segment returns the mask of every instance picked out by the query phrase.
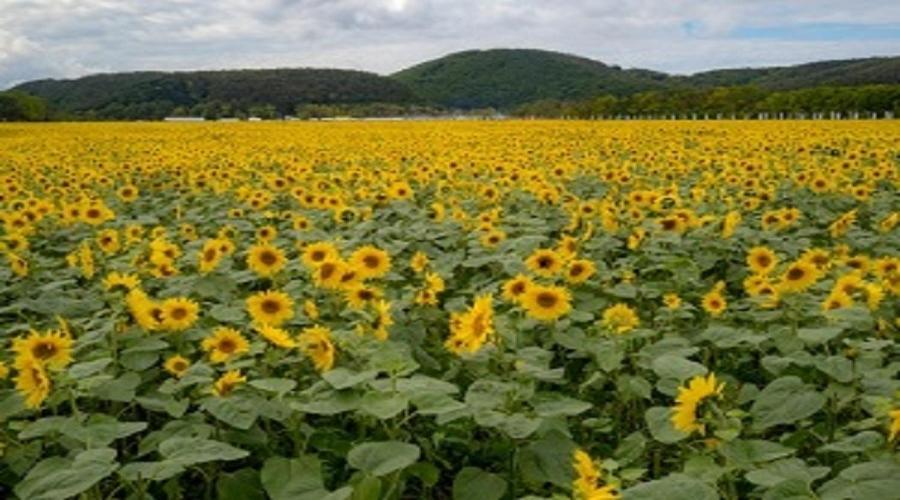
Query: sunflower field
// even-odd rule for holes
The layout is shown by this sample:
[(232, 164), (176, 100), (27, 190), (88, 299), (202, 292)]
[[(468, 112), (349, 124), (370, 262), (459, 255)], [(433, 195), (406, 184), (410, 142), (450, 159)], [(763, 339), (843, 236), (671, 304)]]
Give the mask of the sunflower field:
[(301, 500), (452, 499), (768, 499), (900, 499), (900, 319), (900, 122), (511, 122), (100, 124), (0, 124), (0, 498)]

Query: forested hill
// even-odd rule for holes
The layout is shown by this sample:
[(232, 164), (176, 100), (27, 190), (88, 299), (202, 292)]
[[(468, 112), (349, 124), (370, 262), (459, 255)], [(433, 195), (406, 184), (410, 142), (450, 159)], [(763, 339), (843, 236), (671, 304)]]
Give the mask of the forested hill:
[(46, 99), (53, 108), (61, 112), (79, 115), (92, 114), (104, 118), (158, 118), (171, 114), (210, 114), (230, 116), (236, 113), (253, 114), (292, 114), (297, 105), (307, 103), (325, 104), (340, 103), (409, 103), (415, 99), (409, 87), (392, 79), (367, 72), (332, 69), (267, 69), (183, 72), (144, 72), (99, 74), (71, 80), (38, 80), (19, 85), (13, 89)]
[(293, 114), (312, 116), (391, 114), (421, 110), (423, 105), (446, 110), (488, 108), (510, 111), (531, 104), (549, 101), (560, 103), (577, 102), (604, 96), (618, 99), (656, 93), (700, 92), (722, 87), (748, 87), (767, 93), (802, 89), (900, 83), (900, 57), (890, 57), (818, 62), (793, 66), (715, 70), (688, 75), (674, 75), (643, 69), (625, 69), (574, 55), (534, 49), (493, 49), (460, 52), (419, 64), (386, 77), (360, 71), (329, 69), (278, 69), (175, 72), (143, 72), (100, 74), (69, 80), (39, 80), (21, 84), (0, 100), (0, 120), (5, 108), (13, 109), (8, 118), (28, 115), (25, 108), (38, 109), (22, 97), (26, 94), (46, 100), (47, 116), (55, 118), (156, 119), (173, 114), (216, 117), (252, 115), (270, 117)]

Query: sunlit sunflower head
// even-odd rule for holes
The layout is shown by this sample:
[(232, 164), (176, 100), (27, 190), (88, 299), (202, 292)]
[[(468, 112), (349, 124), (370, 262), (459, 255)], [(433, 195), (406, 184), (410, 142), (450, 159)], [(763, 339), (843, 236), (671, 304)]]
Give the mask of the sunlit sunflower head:
[[(336, 289), (349, 287), (359, 282), (362, 278), (358, 269), (348, 267), (348, 264), (338, 259), (328, 259), (312, 271), (313, 280), (316, 286), (328, 289)], [(353, 275), (353, 280), (344, 281), (343, 278)]]
[(140, 286), (140, 278), (135, 274), (128, 274), (116, 272), (110, 272), (103, 281), (104, 288), (108, 291), (119, 289), (127, 292), (128, 291), (136, 289)]
[(286, 263), (286, 258), (283, 251), (276, 246), (265, 243), (250, 246), (247, 257), (247, 266), (257, 274), (262, 277), (270, 277), (283, 269)]
[(531, 279), (525, 275), (520, 274), (504, 282), (502, 289), (502, 295), (504, 299), (518, 304), (523, 298), (529, 287), (533, 286), (533, 283)]
[(361, 309), (376, 300), (381, 298), (382, 294), (381, 290), (375, 287), (362, 284), (359, 284), (345, 290), (345, 299), (352, 309)]
[(277, 229), (271, 225), (267, 225), (262, 227), (261, 227), (256, 230), (256, 237), (258, 241), (265, 243), (271, 242), (277, 235), (278, 233)]
[(571, 309), (571, 297), (569, 291), (562, 287), (554, 286), (532, 285), (526, 291), (521, 301), (522, 306), (526, 309), (528, 316), (543, 321), (553, 321), (567, 314)]
[(680, 297), (677, 293), (666, 293), (663, 297), (663, 302), (668, 310), (675, 310), (681, 307), (682, 301)]
[(288, 294), (278, 291), (268, 290), (270, 291), (258, 292), (250, 296), (246, 300), (247, 310), (255, 323), (275, 326), (279, 326), (286, 321), (290, 320), (294, 315), (294, 302)]
[(494, 248), (505, 240), (507, 236), (505, 232), (499, 229), (493, 227), (486, 231), (480, 236), (479, 240), (482, 245), (487, 248)]
[(818, 270), (813, 264), (806, 260), (801, 259), (789, 265), (782, 275), (778, 287), (779, 291), (783, 293), (791, 293), (802, 292), (814, 284), (817, 280), (820, 274)]
[(48, 374), (43, 365), (40, 361), (30, 356), (21, 356), (22, 359), (17, 359), (16, 364), (17, 374), (15, 378), (16, 388), (25, 399), (25, 406), (32, 409), (38, 408), (49, 395), (51, 388), (51, 381)]
[(126, 203), (130, 203), (134, 201), (138, 198), (139, 194), (139, 189), (135, 186), (131, 184), (128, 184), (121, 187), (117, 190), (117, 196), (121, 201)]
[(576, 259), (570, 261), (565, 270), (565, 277), (568, 282), (574, 284), (580, 284), (586, 281), (596, 273), (596, 267), (592, 260), (584, 259)]
[(336, 355), (334, 346), (331, 339), (331, 332), (328, 328), (321, 326), (313, 326), (303, 329), (299, 337), (299, 342), (300, 348), (313, 362), (316, 369), (320, 372), (328, 371), (333, 367)]
[(249, 351), (249, 343), (240, 332), (232, 328), (226, 327), (217, 327), (210, 335), (204, 338), (201, 345), (204, 351), (208, 353), (210, 362), (215, 363), (223, 363)]
[(758, 247), (751, 248), (747, 256), (747, 263), (753, 273), (760, 275), (765, 275), (771, 272), (777, 264), (778, 260), (776, 255), (770, 248), (763, 246), (756, 246)]
[(277, 347), (284, 349), (291, 349), (297, 346), (297, 344), (288, 331), (268, 324), (260, 324), (254, 326), (254, 329), (266, 340)]
[(219, 397), (226, 397), (233, 393), (233, 391), (247, 380), (245, 376), (243, 376), (239, 370), (230, 370), (218, 378), (213, 385), (213, 393)]
[(686, 433), (700, 432), (702, 435), (705, 431), (705, 426), (698, 421), (697, 411), (701, 402), (706, 399), (714, 397), (721, 397), (725, 384), (717, 382), (715, 374), (711, 373), (706, 377), (699, 375), (692, 378), (686, 387), (679, 387), (675, 405), (672, 409), (671, 422), (676, 429)]
[(605, 328), (617, 334), (624, 334), (637, 327), (640, 323), (638, 315), (632, 308), (625, 304), (619, 303), (607, 308), (603, 311), (601, 323)]
[(304, 264), (307, 268), (314, 269), (327, 261), (340, 259), (340, 255), (339, 251), (335, 244), (330, 242), (317, 242), (306, 245), (303, 249), (301, 258)]
[(701, 305), (706, 312), (712, 316), (719, 316), (727, 309), (727, 301), (721, 290), (717, 289), (714, 289), (703, 296)]
[(163, 366), (166, 371), (177, 378), (182, 377), (190, 367), (190, 361), (182, 356), (180, 355), (174, 355), (166, 359)]
[(410, 267), (414, 272), (418, 273), (422, 273), (426, 269), (430, 262), (428, 256), (423, 252), (417, 251), (410, 260)]
[(549, 249), (537, 249), (526, 259), (525, 264), (530, 271), (540, 276), (547, 277), (551, 277), (557, 274), (562, 268), (563, 264), (563, 260), (556, 251)]
[(356, 270), (363, 279), (374, 278), (378, 278), (384, 276), (391, 269), (391, 260), (388, 253), (371, 245), (367, 245), (354, 251), (349, 260), (350, 265)]
[(199, 305), (191, 299), (180, 297), (166, 299), (162, 303), (162, 327), (167, 330), (174, 331), (182, 331), (188, 329), (197, 321), (199, 313)]
[(72, 362), (72, 349), (73, 341), (71, 337), (64, 332), (51, 330), (43, 334), (32, 330), (27, 337), (13, 340), (12, 350), (16, 355), (16, 360), (22, 360), (26, 358), (32, 358), (44, 366), (54, 370), (62, 369)]

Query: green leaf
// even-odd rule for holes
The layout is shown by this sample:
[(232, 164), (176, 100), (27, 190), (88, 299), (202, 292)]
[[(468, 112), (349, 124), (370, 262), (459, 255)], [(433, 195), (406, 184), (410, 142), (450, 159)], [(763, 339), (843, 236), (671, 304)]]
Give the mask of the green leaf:
[(851, 466), (844, 470), (834, 479), (825, 483), (818, 491), (822, 500), (893, 500), (900, 499), (900, 465), (890, 461), (880, 461), (876, 462), (868, 462)]
[(272, 392), (281, 395), (291, 391), (296, 387), (297, 382), (293, 380), (281, 378), (265, 378), (261, 379), (257, 379), (249, 381), (249, 385), (265, 391)]
[(875, 449), (881, 447), (884, 443), (884, 438), (880, 433), (873, 431), (864, 431), (853, 436), (847, 437), (836, 442), (820, 447), (818, 451), (823, 452), (855, 453), (859, 453)]
[(639, 484), (623, 491), (623, 500), (718, 500), (719, 496), (715, 489), (708, 484), (686, 475), (680, 474), (672, 474), (662, 479)]
[(663, 355), (653, 360), (652, 365), (653, 371), (661, 378), (668, 378), (682, 381), (698, 375), (705, 375), (708, 370), (702, 364), (674, 355)]
[(262, 490), (259, 472), (251, 468), (245, 468), (231, 473), (220, 473), (219, 478), (216, 483), (217, 500), (267, 500)]
[(307, 455), (292, 459), (280, 457), (274, 457), (266, 460), (260, 473), (261, 482), (266, 492), (272, 500), (317, 500), (328, 494), (321, 475), (321, 466), (319, 461), (316, 457)]
[(15, 494), (23, 500), (55, 500), (72, 497), (85, 491), (120, 467), (115, 461), (116, 454), (115, 450), (104, 448), (82, 451), (73, 460), (59, 457), (54, 457), (43, 460), (33, 467), (24, 479), (15, 486)]
[(539, 488), (545, 483), (550, 483), (561, 488), (567, 488), (571, 486), (573, 475), (571, 464), (572, 458), (576, 445), (570, 438), (558, 431), (552, 431), (542, 438), (529, 444), (521, 450), (519, 464), (519, 471), (523, 479), (534, 487)]
[(803, 383), (801, 379), (795, 376), (788, 376), (777, 379), (764, 388), (757, 397), (750, 410), (756, 429), (761, 430), (778, 425), (792, 423), (815, 414), (824, 406), (826, 399), (823, 395)]
[(112, 358), (107, 357), (91, 361), (74, 364), (67, 371), (68, 376), (74, 379), (80, 379), (94, 375), (100, 372), (112, 362)]
[(256, 420), (258, 416), (258, 410), (253, 400), (248, 399), (240, 396), (233, 395), (228, 397), (214, 397), (208, 398), (202, 403), (201, 407), (219, 420), (239, 429), (245, 430), (250, 428)]
[(577, 415), (586, 411), (592, 407), (591, 403), (572, 398), (556, 393), (539, 393), (531, 400), (531, 404), (536, 414), (542, 417), (569, 416)]
[(667, 407), (652, 407), (645, 412), (645, 419), (648, 428), (653, 438), (662, 443), (667, 444), (671, 444), (686, 439), (689, 435), (674, 428), (671, 422), (671, 409)]
[(379, 478), (371, 476), (366, 476), (354, 486), (351, 500), (381, 500), (382, 481)]
[(811, 328), (802, 328), (797, 331), (797, 336), (805, 343), (812, 346), (825, 343), (840, 335), (844, 329), (840, 327), (828, 326), (827, 327)]
[(145, 430), (149, 424), (145, 422), (119, 422), (115, 418), (105, 415), (93, 415), (83, 425), (75, 419), (68, 419), (59, 426), (58, 430), (65, 435), (86, 444), (88, 448), (100, 446), (107, 446), (115, 440), (120, 439)]
[(369, 381), (374, 380), (379, 372), (372, 370), (360, 372), (355, 372), (343, 367), (339, 367), (322, 374), (322, 378), (335, 389), (340, 390), (350, 388)]
[(140, 375), (134, 372), (128, 372), (123, 375), (113, 380), (94, 387), (92, 391), (95, 396), (100, 399), (121, 402), (129, 402), (133, 400), (135, 396), (135, 391), (141, 380)]
[(375, 476), (382, 476), (409, 466), (416, 462), (421, 454), (418, 446), (397, 441), (384, 441), (382, 442), (372, 442), (364, 443), (353, 448), (347, 456), (348, 463), (354, 468), (361, 470)]
[(223, 442), (207, 439), (174, 437), (161, 442), (158, 449), (160, 453), (167, 461), (187, 467), (194, 464), (215, 461), (226, 461), (242, 459), (250, 454), (246, 451), (232, 446)]
[(487, 472), (475, 467), (465, 467), (458, 473), (454, 479), (452, 488), (454, 500), (498, 500), (503, 497), (507, 489), (507, 484), (505, 480), (498, 475)]
[(827, 475), (830, 469), (827, 467), (811, 467), (801, 460), (794, 458), (790, 458), (770, 463), (761, 468), (748, 472), (745, 476), (747, 480), (757, 485), (771, 488), (785, 481), (792, 480), (801, 480), (807, 485)]
[(369, 391), (363, 396), (360, 406), (360, 410), (377, 418), (384, 420), (391, 418), (399, 414), (406, 409), (409, 401), (404, 394), (396, 393)]
[(722, 444), (717, 450), (732, 463), (739, 468), (745, 469), (752, 468), (756, 463), (766, 462), (786, 457), (796, 451), (774, 442), (762, 440), (743, 440), (737, 439)]

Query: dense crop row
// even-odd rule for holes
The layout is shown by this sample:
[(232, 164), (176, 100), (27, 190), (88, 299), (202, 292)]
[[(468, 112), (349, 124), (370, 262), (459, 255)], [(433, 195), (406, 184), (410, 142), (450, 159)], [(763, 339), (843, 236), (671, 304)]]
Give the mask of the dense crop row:
[(115, 125), (0, 126), (0, 496), (28, 498), (197, 498), (252, 499), (503, 498), (900, 499), (898, 345), (900, 278), (900, 124), (795, 122), (643, 123), (506, 122), (502, 123)]

